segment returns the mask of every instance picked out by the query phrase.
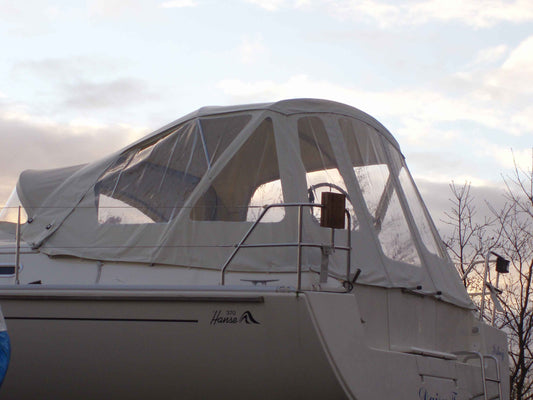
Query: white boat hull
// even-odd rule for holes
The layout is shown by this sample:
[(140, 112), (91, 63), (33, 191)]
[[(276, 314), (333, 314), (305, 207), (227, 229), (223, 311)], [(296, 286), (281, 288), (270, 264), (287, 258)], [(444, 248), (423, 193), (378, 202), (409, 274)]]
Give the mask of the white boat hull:
[[(428, 399), (451, 400), (466, 399), (483, 390), (479, 367), (461, 362), (447, 352), (427, 349), (428, 354), (415, 354), (418, 347), (390, 343), (381, 345), (373, 330), (379, 329), (366, 314), (381, 313), (378, 300), (374, 309), (360, 312), (365, 289), (361, 288), (360, 301), (355, 293), (294, 292), (214, 290), (209, 291), (161, 288), (42, 287), (27, 285), (22, 287), (0, 288), (0, 298), (12, 340), (12, 361), (2, 391), (3, 398), (14, 399), (178, 398), (189, 399), (216, 398), (277, 398)], [(472, 336), (465, 332), (463, 340), (475, 347)], [(495, 393), (498, 387), (494, 385), (488, 389)]]
[(305, 298), (294, 294), (214, 293), (160, 291), (152, 294), (128, 291), (110, 291), (99, 296), (97, 291), (58, 293), (63, 291), (31, 293), (7, 300), (5, 294), (2, 301), (13, 342), (13, 359), (2, 392), (3, 398), (22, 399), (48, 398), (53, 399), (86, 399), (109, 398), (145, 399), (168, 398), (313, 398), (343, 398), (343, 391), (333, 373), (307, 311)]

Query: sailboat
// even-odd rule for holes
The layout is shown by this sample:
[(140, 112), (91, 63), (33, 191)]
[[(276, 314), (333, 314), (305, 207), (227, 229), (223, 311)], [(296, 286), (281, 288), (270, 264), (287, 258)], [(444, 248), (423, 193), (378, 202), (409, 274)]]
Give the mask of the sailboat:
[(507, 342), (505, 333), (483, 321), (460, 280), (410, 174), (396, 138), (373, 117), (351, 106), (319, 99), (294, 99), (270, 103), (200, 108), (111, 155), (88, 164), (50, 170), (23, 172), (0, 218), (0, 302), (11, 337), (12, 359), (1, 393), (8, 398), (24, 399), (167, 398), (242, 398), (415, 399), (420, 400), (505, 399), (509, 397)]

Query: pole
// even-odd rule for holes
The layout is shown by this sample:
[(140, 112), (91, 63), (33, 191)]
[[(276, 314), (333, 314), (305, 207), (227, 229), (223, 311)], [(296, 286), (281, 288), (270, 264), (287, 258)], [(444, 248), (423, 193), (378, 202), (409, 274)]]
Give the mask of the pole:
[(21, 213), (21, 206), (18, 206), (18, 216), (16, 232), (16, 250), (15, 271), (15, 282), (17, 285), (20, 284), (19, 276), (20, 266), (20, 235)]
[[(494, 304), (493, 306), (492, 317), (492, 325), (494, 325), (496, 312), (496, 308)], [(496, 289), (499, 289), (499, 284), (500, 272), (497, 272), (496, 283)]]
[(489, 258), (491, 253), (489, 249), (486, 255), (485, 260), (485, 265), (483, 281), (482, 294), (481, 304), (480, 309), (480, 313), (479, 320), (482, 321), (483, 319), (484, 310), (485, 306), (486, 286), (487, 279), (489, 268)]
[(301, 271), (302, 243), (302, 209), (302, 205), (298, 205), (298, 242), (297, 265), (297, 290), (301, 292)]

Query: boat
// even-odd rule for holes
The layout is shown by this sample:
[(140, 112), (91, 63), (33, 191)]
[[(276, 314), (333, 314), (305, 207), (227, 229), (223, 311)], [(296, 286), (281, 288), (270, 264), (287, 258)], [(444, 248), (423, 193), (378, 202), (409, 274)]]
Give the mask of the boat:
[(50, 170), (24, 170), (0, 217), (0, 303), (10, 332), (12, 357), (1, 395), (11, 399), (180, 398), (286, 398), (455, 400), (509, 398), (507, 335), (484, 321), (461, 281), (417, 189), (395, 137), (373, 117), (351, 106), (320, 99), (294, 99), (270, 103), (200, 108), (103, 159), (86, 164)]
[(10, 358), (10, 341), (2, 311), (0, 310), (0, 389), (2, 385), (8, 369)]

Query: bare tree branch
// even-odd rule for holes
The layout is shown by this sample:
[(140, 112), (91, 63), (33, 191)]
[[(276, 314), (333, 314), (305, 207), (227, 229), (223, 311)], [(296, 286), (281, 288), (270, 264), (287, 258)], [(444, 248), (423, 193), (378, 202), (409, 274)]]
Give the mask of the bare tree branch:
[[(462, 186), (458, 186), (453, 182), (449, 185), (452, 194), (450, 211), (445, 214), (446, 218), (443, 222), (453, 227), (451, 236), (445, 242), (459, 271), (462, 275), (471, 266), (479, 263), (482, 256), (492, 249), (510, 260), (510, 273), (500, 277), (504, 292), (499, 297), (504, 311), (498, 314), (496, 321), (498, 326), (509, 334), (509, 352), (511, 387), (511, 396), (513, 400), (533, 399), (533, 308), (533, 149), (532, 147), (531, 167), (527, 169), (521, 168), (514, 159), (514, 170), (512, 176), (503, 177), (505, 188), (504, 196), (506, 204), (498, 209), (487, 203), (492, 216), (480, 222), (476, 215), (470, 184), (466, 183)], [(479, 289), (483, 284), (482, 274), (474, 267), (472, 274), (463, 281), (468, 290)]]

